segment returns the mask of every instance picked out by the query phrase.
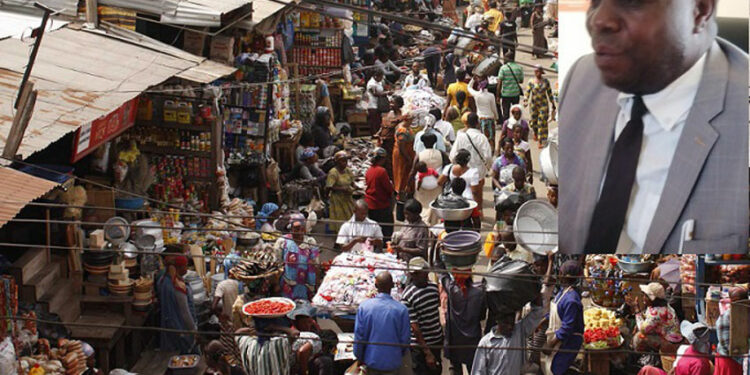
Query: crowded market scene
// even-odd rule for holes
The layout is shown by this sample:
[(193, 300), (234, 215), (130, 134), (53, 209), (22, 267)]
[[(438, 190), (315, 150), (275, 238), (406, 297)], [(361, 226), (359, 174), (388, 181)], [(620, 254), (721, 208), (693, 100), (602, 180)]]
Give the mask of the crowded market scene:
[(0, 200), (0, 375), (198, 374), (229, 375), (476, 375), (601, 374), (750, 375), (750, 255), (570, 255), (558, 253), (558, 0), (252, 0), (197, 0), (165, 2), (52, 0), (48, 2), (0, 1), (0, 130), (2, 137)]

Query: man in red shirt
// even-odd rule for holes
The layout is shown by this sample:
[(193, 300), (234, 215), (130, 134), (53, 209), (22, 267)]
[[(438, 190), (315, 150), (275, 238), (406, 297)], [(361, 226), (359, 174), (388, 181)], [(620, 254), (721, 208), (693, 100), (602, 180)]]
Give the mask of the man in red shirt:
[(682, 334), (691, 345), (681, 353), (682, 350), (678, 350), (678, 358), (676, 361), (674, 369), (674, 375), (712, 375), (712, 368), (709, 356), (711, 345), (709, 341), (709, 329), (704, 323), (691, 323), (687, 321), (683, 321), (680, 328)]
[(373, 220), (379, 223), (382, 229), (384, 240), (389, 239), (393, 232), (393, 223), (394, 223), (392, 202), (394, 193), (394, 188), (392, 183), (384, 166), (387, 159), (387, 151), (383, 148), (377, 148), (374, 152), (372, 159), (372, 165), (366, 173), (365, 178), (366, 186), (365, 197), (369, 210), (368, 217)]

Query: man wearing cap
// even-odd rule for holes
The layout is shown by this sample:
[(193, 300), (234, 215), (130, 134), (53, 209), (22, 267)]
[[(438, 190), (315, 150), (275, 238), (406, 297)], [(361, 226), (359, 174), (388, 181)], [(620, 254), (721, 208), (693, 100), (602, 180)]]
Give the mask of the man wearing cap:
[(549, 305), (549, 325), (547, 331), (547, 341), (542, 350), (543, 354), (542, 359), (544, 374), (562, 375), (571, 367), (577, 355), (576, 351), (580, 349), (583, 343), (584, 323), (581, 297), (576, 287), (582, 274), (582, 269), (580, 263), (573, 260), (564, 262), (560, 270), (560, 277), (561, 289)]
[[(158, 289), (161, 312), (161, 321), (160, 327), (171, 329), (194, 331), (197, 329), (195, 307), (193, 301), (193, 293), (189, 283), (185, 283), (183, 277), (187, 272), (187, 256), (170, 256), (167, 261), (167, 270), (158, 281)], [(180, 334), (168, 332), (161, 332), (160, 343), (161, 349), (165, 351), (175, 351), (181, 354), (192, 354), (199, 353), (194, 336), (189, 334)]]
[(676, 360), (673, 364), (674, 375), (711, 375), (712, 367), (710, 359), (710, 355), (711, 347), (709, 329), (705, 324), (700, 322), (694, 323), (687, 321), (683, 321), (680, 326), (680, 331), (690, 345), (688, 346), (683, 346), (678, 349)]
[(381, 224), (382, 232), (385, 238), (389, 238), (393, 232), (393, 202), (394, 188), (392, 183), (385, 168), (385, 164), (387, 160), (387, 151), (383, 148), (378, 147), (371, 158), (372, 164), (365, 174), (365, 182), (366, 184), (365, 197), (369, 210), (368, 217), (373, 220)]
[[(718, 340), (717, 350), (716, 365), (714, 375), (727, 375), (740, 374), (742, 371), (742, 356), (734, 357), (730, 351), (730, 326), (732, 311), (731, 305), (716, 321), (716, 328)], [(748, 304), (748, 290), (743, 287), (732, 287), (729, 292), (731, 304), (737, 304), (743, 302)]]
[(587, 12), (587, 25), (594, 53), (580, 58), (570, 69), (562, 87), (560, 105), (559, 169), (562, 198), (560, 202), (560, 250), (567, 253), (704, 253), (710, 250), (721, 253), (747, 252), (748, 230), (748, 112), (747, 105), (748, 55), (717, 35), (717, 0), (649, 1), (593, 0)]
[(411, 352), (415, 375), (438, 375), (442, 373), (441, 356), (440, 346), (443, 341), (443, 334), (439, 316), (440, 299), (437, 285), (428, 281), (428, 263), (423, 257), (413, 257), (408, 264), (410, 280), (402, 295), (402, 302), (408, 309), (412, 335), (411, 342), (413, 346)]

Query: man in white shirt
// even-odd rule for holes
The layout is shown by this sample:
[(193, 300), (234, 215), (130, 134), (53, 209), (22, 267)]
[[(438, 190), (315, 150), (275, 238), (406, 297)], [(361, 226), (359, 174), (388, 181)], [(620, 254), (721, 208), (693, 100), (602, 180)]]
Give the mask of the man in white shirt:
[(712, 252), (729, 253), (746, 252), (748, 237), (748, 130), (747, 89), (748, 63), (747, 54), (717, 36), (716, 0), (638, 2), (627, 6), (616, 0), (592, 2), (587, 15), (588, 28), (595, 53), (580, 59), (569, 71), (561, 93), (560, 128), (564, 130), (564, 137), (560, 137), (560, 251), (569, 253)]
[[(469, 167), (477, 169), (480, 180), (479, 182), (480, 198), (483, 197), (483, 188), (486, 176), (490, 163), (492, 163), (492, 153), (490, 143), (485, 135), (478, 129), (479, 119), (476, 113), (466, 113), (466, 128), (458, 132), (455, 143), (451, 149), (450, 157), (452, 161), (460, 149), (467, 149), (471, 155), (469, 162)], [(480, 206), (482, 200), (480, 199)]]
[(350, 251), (357, 252), (362, 250), (364, 244), (368, 242), (375, 249), (382, 249), (383, 243), (383, 234), (380, 226), (376, 221), (372, 220), (367, 217), (369, 210), (367, 204), (364, 200), (358, 200), (355, 205), (355, 212), (351, 219), (342, 224), (337, 236), (336, 243), (337, 247), (340, 247), (342, 251)]
[(465, 29), (473, 31), (475, 27), (480, 26), (482, 22), (483, 9), (479, 6), (476, 6), (470, 9), (474, 12), (469, 17), (468, 16), (464, 25)]
[(421, 64), (418, 62), (414, 62), (411, 68), (411, 72), (404, 78), (402, 89), (405, 90), (411, 88), (424, 89), (422, 88), (430, 87), (429, 79), (426, 75), (421, 73)]
[(479, 82), (475, 90), (475, 79), (473, 78), (468, 85), (468, 91), (474, 99), (481, 129), (482, 132), (488, 140), (493, 140), (490, 144), (491, 151), (494, 155), (495, 128), (497, 122), (500, 117), (497, 111), (495, 95), (487, 90), (488, 81), (484, 78)]
[(437, 120), (434, 127), (444, 138), (446, 145), (446, 151), (450, 149), (450, 144), (454, 143), (456, 135), (455, 136), (455, 131), (451, 123), (443, 120), (442, 113), (439, 108), (431, 108), (430, 112)]
[(371, 134), (376, 134), (379, 130), (382, 119), (381, 113), (378, 109), (378, 98), (387, 95), (387, 93), (383, 87), (383, 83), (384, 73), (382, 69), (376, 69), (375, 72), (368, 82), (366, 88), (366, 92), (368, 115), (368, 123), (370, 128)]

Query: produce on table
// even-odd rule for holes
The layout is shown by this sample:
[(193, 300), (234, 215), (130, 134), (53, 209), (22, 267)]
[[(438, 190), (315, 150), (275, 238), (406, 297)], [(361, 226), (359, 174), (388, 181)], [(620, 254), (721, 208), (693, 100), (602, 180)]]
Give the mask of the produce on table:
[[(321, 309), (332, 310), (356, 311), (359, 304), (377, 294), (375, 286), (375, 276), (382, 270), (388, 270), (396, 283), (403, 283), (407, 280), (404, 271), (391, 268), (406, 269), (406, 263), (398, 259), (392, 254), (378, 254), (370, 252), (364, 252), (360, 254), (343, 253), (334, 258), (333, 262), (322, 283), (312, 301), (313, 305)], [(400, 300), (398, 293), (392, 293), (394, 299)]]
[(584, 311), (584, 322), (585, 326), (584, 337), (585, 348), (597, 350), (620, 347), (622, 340), (620, 328), (623, 324), (622, 320), (616, 317), (615, 313), (609, 310), (598, 308), (592, 308)]
[(293, 305), (289, 303), (276, 300), (268, 299), (262, 299), (257, 301), (248, 303), (245, 307), (244, 312), (249, 315), (262, 315), (285, 314), (294, 309)]
[(611, 308), (616, 308), (620, 306), (624, 303), (624, 296), (628, 291), (621, 280), (623, 272), (617, 266), (618, 259), (614, 256), (597, 255), (588, 259), (586, 266), (588, 288), (591, 292), (591, 298), (596, 305)]

